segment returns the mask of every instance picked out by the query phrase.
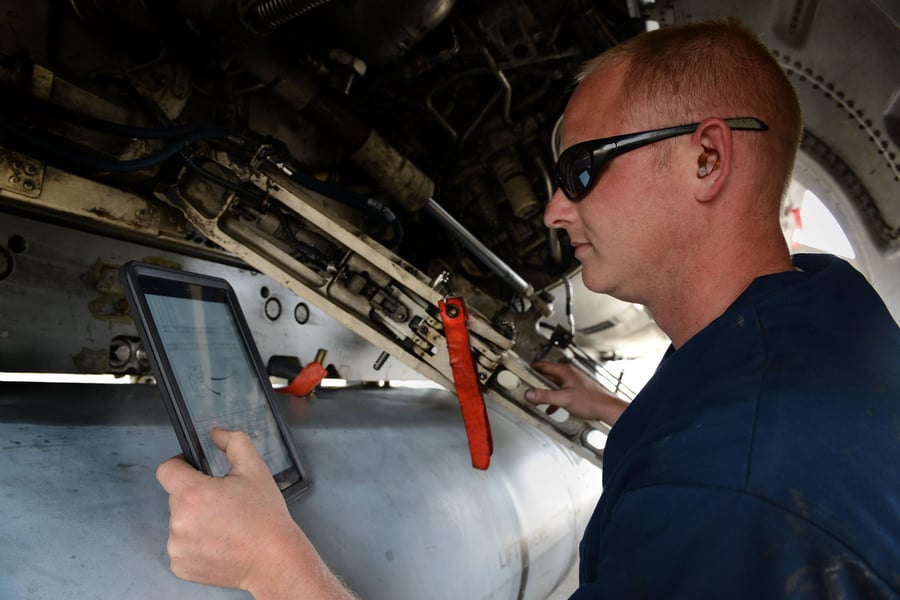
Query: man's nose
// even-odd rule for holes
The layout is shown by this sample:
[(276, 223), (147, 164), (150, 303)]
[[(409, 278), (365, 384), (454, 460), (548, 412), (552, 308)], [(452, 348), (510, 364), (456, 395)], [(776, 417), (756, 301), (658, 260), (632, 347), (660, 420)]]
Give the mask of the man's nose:
[(543, 219), (545, 226), (549, 228), (563, 228), (567, 224), (572, 222), (573, 208), (573, 204), (565, 195), (560, 188), (556, 188), (544, 212)]

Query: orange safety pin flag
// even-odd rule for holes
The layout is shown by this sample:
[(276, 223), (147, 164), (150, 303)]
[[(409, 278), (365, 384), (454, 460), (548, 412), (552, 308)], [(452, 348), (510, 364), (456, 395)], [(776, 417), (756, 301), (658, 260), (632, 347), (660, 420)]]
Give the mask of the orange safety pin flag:
[(480, 390), (477, 371), (470, 347), (467, 326), (467, 312), (462, 298), (452, 297), (440, 301), (439, 306), (448, 346), (450, 365), (467, 435), (473, 467), (483, 470), (488, 468), (493, 448), (491, 431), (485, 404)]

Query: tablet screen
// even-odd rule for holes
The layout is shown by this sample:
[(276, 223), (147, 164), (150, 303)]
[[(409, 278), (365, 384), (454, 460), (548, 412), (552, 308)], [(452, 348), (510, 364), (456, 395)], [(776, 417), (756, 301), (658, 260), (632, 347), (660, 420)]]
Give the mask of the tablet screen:
[(257, 372), (243, 340), (225, 290), (184, 282), (141, 276), (140, 281), (144, 296), (166, 358), (213, 476), (222, 476), (231, 469), (225, 454), (212, 443), (210, 432), (213, 427), (246, 431), (274, 475), (282, 490), (298, 481), (299, 475), (284, 444)]

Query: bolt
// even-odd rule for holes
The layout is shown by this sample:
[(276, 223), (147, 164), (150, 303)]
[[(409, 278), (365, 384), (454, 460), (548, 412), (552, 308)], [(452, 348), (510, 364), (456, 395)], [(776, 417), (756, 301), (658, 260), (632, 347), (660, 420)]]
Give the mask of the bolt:
[(449, 272), (445, 270), (435, 277), (430, 284), (431, 288), (436, 290), (440, 288), (449, 281), (450, 276)]
[(114, 349), (114, 354), (117, 360), (123, 363), (129, 359), (131, 355), (131, 351), (129, 347), (125, 345), (121, 345)]

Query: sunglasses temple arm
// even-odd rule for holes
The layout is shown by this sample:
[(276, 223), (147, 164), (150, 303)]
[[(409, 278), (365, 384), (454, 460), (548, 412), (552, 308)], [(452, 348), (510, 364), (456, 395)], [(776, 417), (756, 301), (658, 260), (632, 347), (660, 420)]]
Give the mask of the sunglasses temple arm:
[[(654, 130), (634, 135), (622, 136), (622, 141), (613, 140), (616, 152), (620, 154), (654, 142), (690, 133), (697, 129), (699, 123), (661, 129)], [(769, 128), (764, 122), (753, 117), (725, 118), (725, 123), (733, 130), (765, 131)]]
[(659, 141), (693, 132), (699, 124), (692, 124), (644, 132), (641, 134), (635, 134), (626, 136), (622, 136), (622, 141), (614, 141), (617, 154), (619, 154)]
[(737, 118), (725, 119), (725, 123), (733, 130), (760, 131), (767, 131), (769, 128), (766, 123), (754, 117), (741, 117)]

